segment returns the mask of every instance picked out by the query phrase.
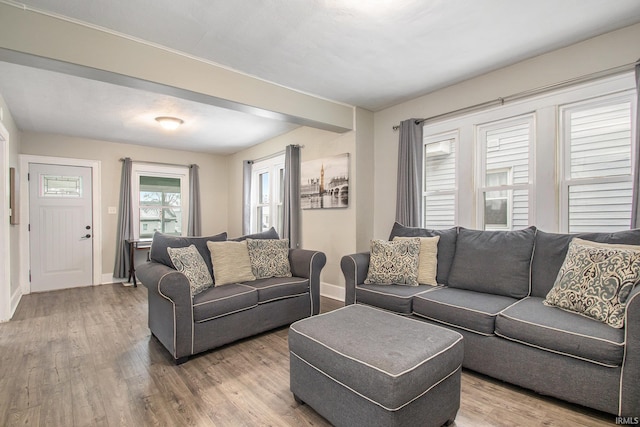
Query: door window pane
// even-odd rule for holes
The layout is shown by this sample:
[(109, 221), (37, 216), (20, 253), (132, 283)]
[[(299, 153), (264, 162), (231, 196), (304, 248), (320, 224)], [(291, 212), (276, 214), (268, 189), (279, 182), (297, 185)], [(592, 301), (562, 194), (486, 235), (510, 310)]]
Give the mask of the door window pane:
[(82, 177), (78, 176), (55, 176), (42, 174), (40, 177), (40, 197), (73, 197), (78, 198), (82, 196)]

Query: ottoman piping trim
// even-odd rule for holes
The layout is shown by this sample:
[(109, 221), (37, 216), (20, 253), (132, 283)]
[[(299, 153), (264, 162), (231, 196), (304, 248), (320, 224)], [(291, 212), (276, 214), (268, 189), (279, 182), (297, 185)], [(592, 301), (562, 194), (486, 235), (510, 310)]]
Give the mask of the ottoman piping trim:
[(617, 368), (621, 365), (614, 365), (601, 362), (584, 357), (579, 356), (565, 352), (559, 351), (540, 346), (520, 340), (505, 336), (497, 332), (496, 331), (496, 335), (502, 338), (528, 346), (547, 351), (565, 356), (592, 363), (605, 367), (610, 368)]
[(412, 313), (406, 313), (395, 311), (385, 308), (361, 302), (357, 302), (356, 304), (372, 308), (383, 311), (388, 313), (407, 318), (411, 320)]
[(515, 322), (525, 323), (526, 324), (536, 326), (538, 327), (555, 331), (569, 335), (573, 335), (578, 336), (592, 340), (602, 341), (608, 343), (618, 346), (623, 347), (625, 346), (625, 342), (620, 343), (602, 338), (587, 335), (569, 331), (564, 330), (536, 323), (521, 319), (515, 318), (504, 313), (501, 313), (501, 317), (502, 316)]
[(417, 316), (437, 322), (443, 324), (459, 329), (465, 330), (479, 335), (490, 337), (496, 335), (493, 333), (489, 334), (458, 325), (451, 323), (443, 321), (440, 319), (434, 318), (418, 313), (414, 311), (413, 314)]
[(410, 372), (434, 358), (449, 350), (462, 340), (462, 336), (459, 336), (455, 341), (445, 348), (423, 360), (415, 365), (397, 374), (393, 374), (382, 369), (339, 351), (320, 341), (310, 336), (295, 329), (293, 325), (289, 328), (296, 333), (307, 338), (308, 339), (317, 343), (335, 353), (344, 357), (345, 358), (383, 373), (392, 378), (396, 378)]
[(449, 378), (461, 370), (462, 365), (459, 366), (447, 375), (432, 385), (428, 389), (396, 408), (389, 408), (365, 395), (357, 391), (320, 369), (310, 363), (292, 351), (290, 351), (291, 354), (312, 368), (336, 383), (346, 388), (352, 392), (389, 412), (396, 412), (418, 399)]

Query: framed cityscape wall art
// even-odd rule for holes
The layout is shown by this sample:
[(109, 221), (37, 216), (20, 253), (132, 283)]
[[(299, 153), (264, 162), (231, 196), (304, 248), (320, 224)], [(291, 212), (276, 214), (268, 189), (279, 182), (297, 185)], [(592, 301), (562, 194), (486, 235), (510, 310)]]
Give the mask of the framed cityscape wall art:
[(301, 165), (301, 184), (300, 188), (302, 209), (318, 209), (347, 208), (349, 204), (349, 154), (345, 153), (340, 155), (302, 162)]

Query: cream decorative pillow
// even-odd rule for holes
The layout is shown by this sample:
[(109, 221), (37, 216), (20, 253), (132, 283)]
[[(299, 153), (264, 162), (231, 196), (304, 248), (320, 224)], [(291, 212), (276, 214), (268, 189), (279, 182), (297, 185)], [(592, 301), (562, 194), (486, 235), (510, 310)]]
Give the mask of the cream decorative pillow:
[[(438, 243), (440, 239), (440, 235), (433, 237), (420, 237), (420, 247), (418, 273), (418, 280), (419, 284), (423, 284), (435, 286), (437, 285), (437, 281), (436, 277), (437, 273), (437, 263)], [(397, 236), (393, 240), (403, 240), (410, 239), (407, 237), (401, 237)]]
[(189, 282), (192, 296), (197, 294), (214, 285), (213, 281), (205, 262), (194, 244), (187, 247), (176, 248), (168, 247), (167, 250), (170, 258), (176, 270), (180, 272), (186, 276)]
[(418, 271), (420, 247), (420, 238), (417, 237), (400, 240), (389, 241), (381, 240), (371, 240), (371, 247), (370, 260), (368, 274), (364, 284), (393, 284), (414, 286), (418, 286)]
[(214, 267), (214, 272), (215, 286), (257, 280), (252, 271), (247, 245), (245, 241), (238, 242), (232, 241), (228, 241), (218, 242), (208, 241), (207, 246), (211, 254), (211, 260)]
[(256, 279), (275, 277), (292, 277), (290, 268), (289, 255), (289, 239), (246, 239), (246, 240), (252, 271)]
[(640, 279), (640, 246), (630, 245), (604, 244), (574, 238), (571, 242), (565, 259), (559, 272), (553, 287), (547, 295), (544, 304), (576, 312), (603, 322), (615, 328), (624, 328), (624, 319), (627, 300), (631, 292)]

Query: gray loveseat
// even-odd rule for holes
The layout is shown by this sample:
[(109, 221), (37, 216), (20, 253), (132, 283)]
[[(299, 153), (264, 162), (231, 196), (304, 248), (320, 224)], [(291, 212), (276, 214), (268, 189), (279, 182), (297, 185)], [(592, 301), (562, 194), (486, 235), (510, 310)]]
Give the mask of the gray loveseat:
[[(242, 283), (234, 283), (211, 287), (193, 296), (186, 276), (175, 269), (167, 252), (167, 247), (186, 247), (193, 244), (205, 261), (213, 278), (213, 267), (206, 241), (227, 241), (227, 233), (209, 237), (176, 237), (156, 233), (150, 250), (149, 261), (136, 268), (137, 276), (148, 290), (148, 325), (153, 335), (165, 346), (177, 364), (185, 362), (189, 356), (256, 334), (291, 323), (319, 312), (319, 293), (320, 273), (326, 262), (326, 258), (323, 252), (300, 249), (289, 249), (289, 260), (292, 277), (275, 277)], [(267, 232), (233, 239), (237, 241), (247, 238), (260, 239), (278, 239), (277, 233), (272, 229)]]
[(613, 233), (559, 234), (543, 232), (532, 227), (517, 231), (479, 231), (457, 227), (445, 230), (433, 230), (405, 227), (396, 222), (390, 236), (423, 237), (439, 236), (437, 260), (437, 286), (412, 286), (364, 284), (368, 272), (370, 253), (361, 253), (344, 256), (340, 262), (346, 283), (346, 304), (366, 304), (448, 327), (464, 335), (464, 367), (547, 395), (621, 416), (640, 416), (640, 286), (635, 286), (627, 301), (624, 328), (618, 329), (579, 314), (542, 304), (551, 289), (565, 258), (569, 244), (574, 237), (602, 243), (640, 245), (640, 229)]

